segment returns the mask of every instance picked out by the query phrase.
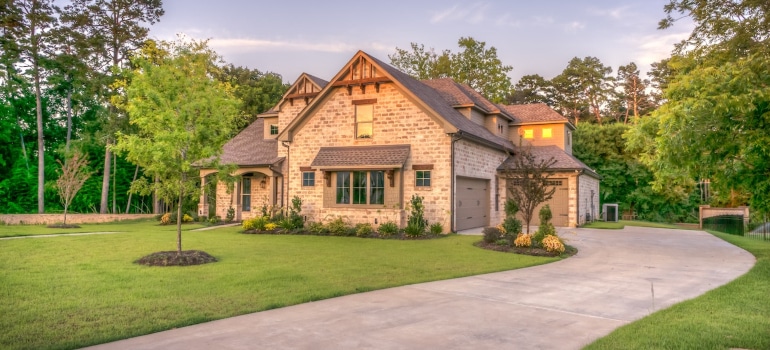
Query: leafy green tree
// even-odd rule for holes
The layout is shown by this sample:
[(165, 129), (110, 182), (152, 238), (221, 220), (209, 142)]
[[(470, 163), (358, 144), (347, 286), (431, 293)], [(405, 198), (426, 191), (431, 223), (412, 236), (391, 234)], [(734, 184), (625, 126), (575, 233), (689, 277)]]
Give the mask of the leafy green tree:
[(109, 106), (103, 126), (103, 141), (106, 145), (103, 166), (100, 213), (107, 213), (110, 188), (112, 150), (110, 146), (113, 142), (113, 133), (125, 127), (124, 114), (111, 103), (111, 98), (119, 92), (111, 88), (117, 77), (113, 74), (128, 63), (129, 54), (140, 47), (147, 37), (149, 29), (144, 25), (156, 23), (164, 13), (161, 0), (73, 0), (64, 9), (62, 20), (70, 27), (73, 40), (80, 43), (86, 43), (87, 61), (93, 74), (92, 78), (97, 95)]
[(614, 80), (610, 75), (613, 69), (603, 65), (598, 58), (589, 56), (582, 59), (575, 57), (571, 59), (564, 71), (552, 80), (552, 84), (555, 90), (555, 97), (557, 106), (568, 115), (572, 116), (573, 122), (577, 125), (583, 111), (587, 110), (600, 125), (602, 122), (601, 107), (608, 101), (611, 90), (611, 84)]
[(663, 91), (667, 88), (670, 81), (673, 78), (674, 74), (673, 70), (669, 67), (670, 58), (666, 58), (656, 62), (652, 63), (650, 71), (647, 73), (650, 82), (649, 86), (652, 88), (651, 97), (653, 105), (656, 108), (665, 102), (663, 95)]
[(515, 84), (512, 92), (506, 99), (506, 103), (511, 104), (521, 104), (544, 103), (550, 106), (554, 106), (553, 97), (553, 90), (551, 82), (545, 79), (541, 76), (537, 74), (525, 75)]
[(218, 156), (237, 126), (239, 103), (228, 84), (214, 80), (209, 72), (216, 64), (218, 56), (206, 46), (205, 42), (161, 42), (158, 47), (168, 54), (159, 59), (148, 59), (148, 55), (140, 55), (131, 60), (136, 68), (132, 71), (127, 90), (126, 108), (132, 125), (136, 126), (137, 132), (133, 134), (119, 134), (114, 150), (125, 154), (128, 160), (142, 166), (152, 181), (144, 178), (134, 183), (131, 190), (146, 194), (155, 192), (171, 204), (175, 198), (177, 203), (177, 253), (182, 254), (181, 238), (182, 208), (184, 199), (197, 197), (199, 192), (197, 166), (217, 167)]
[(235, 66), (231, 64), (223, 66), (221, 70), (217, 71), (217, 77), (220, 81), (229, 83), (234, 89), (233, 94), (242, 101), (241, 113), (245, 118), (245, 122), (249, 123), (255, 120), (258, 114), (266, 111), (275, 105), (289, 88), (289, 84), (284, 84), (280, 75), (275, 73), (264, 73), (256, 69), (250, 69), (245, 67)]
[(389, 55), (392, 65), (417, 79), (451, 78), (459, 83), (467, 84), (492, 102), (501, 103), (511, 91), (512, 84), (507, 74), (514, 69), (510, 66), (504, 65), (497, 55), (497, 49), (492, 46), (487, 48), (485, 42), (476, 40), (471, 37), (462, 37), (457, 41), (461, 51), (454, 53), (445, 49), (441, 54), (437, 54), (433, 49), (425, 50), (424, 46), (415, 43), (411, 44), (412, 51), (396, 48), (396, 53)]

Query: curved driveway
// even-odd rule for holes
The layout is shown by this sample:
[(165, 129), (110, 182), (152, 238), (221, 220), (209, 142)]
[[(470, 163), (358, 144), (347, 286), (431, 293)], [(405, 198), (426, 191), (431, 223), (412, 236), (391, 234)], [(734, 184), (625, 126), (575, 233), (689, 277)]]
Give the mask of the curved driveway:
[(754, 265), (755, 259), (752, 255), (705, 232), (629, 227), (623, 230), (603, 230), (583, 229), (565, 230), (561, 235), (580, 250), (576, 256), (555, 263), (511, 271), (406, 286), (330, 299), (230, 318), (96, 346), (100, 349), (435, 349), (577, 349), (623, 325), (678, 302), (692, 298), (726, 283), (745, 273)]

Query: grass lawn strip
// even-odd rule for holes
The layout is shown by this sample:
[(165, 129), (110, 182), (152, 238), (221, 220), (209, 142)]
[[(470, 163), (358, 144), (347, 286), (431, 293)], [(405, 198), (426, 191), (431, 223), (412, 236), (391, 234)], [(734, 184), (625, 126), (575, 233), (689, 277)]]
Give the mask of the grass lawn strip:
[[(150, 220), (132, 220), (119, 222), (90, 224), (79, 224), (80, 228), (65, 229), (57, 228), (49, 228), (44, 225), (6, 225), (0, 226), (0, 237), (10, 237), (40, 235), (55, 235), (79, 233), (108, 232), (121, 232), (176, 231), (176, 225), (171, 225), (159, 226), (158, 221)], [(186, 231), (207, 227), (203, 225), (195, 223), (191, 223), (182, 225), (182, 231)]]
[(480, 249), (471, 245), (481, 237), (455, 235), (441, 239), (408, 241), (331, 237), (281, 235), (242, 235), (238, 226), (209, 231), (187, 232), (183, 235), (183, 248), (203, 250), (220, 259), (217, 263), (183, 267), (150, 267), (133, 264), (134, 260), (153, 252), (174, 249), (175, 231), (150, 223), (138, 223), (123, 234), (60, 237), (56, 239), (25, 239), (0, 241), (0, 315), (0, 349), (16, 349), (77, 348), (248, 313), (349, 294), (416, 283), (508, 270), (552, 262), (559, 259), (508, 254)]
[(755, 266), (747, 273), (730, 283), (708, 292), (697, 298), (680, 303), (622, 327), (589, 345), (587, 349), (728, 349), (736, 348), (745, 349), (770, 349), (770, 242), (715, 232), (710, 233), (753, 254), (757, 259)]

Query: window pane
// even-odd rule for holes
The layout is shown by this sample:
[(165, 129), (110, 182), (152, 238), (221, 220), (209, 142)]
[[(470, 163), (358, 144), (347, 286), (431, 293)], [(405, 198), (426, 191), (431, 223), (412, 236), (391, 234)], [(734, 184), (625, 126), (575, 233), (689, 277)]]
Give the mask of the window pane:
[(370, 105), (356, 105), (356, 138), (371, 138), (373, 130), (373, 105), (369, 104)]
[(530, 129), (531, 130), (524, 130), (524, 138), (526, 139), (530, 139), (534, 138), (534, 130)]
[(421, 187), (427, 187), (431, 186), (431, 171), (416, 171), (416, 186)]
[(370, 174), (370, 204), (384, 204), (384, 171), (371, 171)]
[(542, 137), (545, 138), (551, 138), (552, 136), (552, 129), (550, 128), (546, 128), (542, 129)]
[(336, 201), (337, 204), (350, 204), (350, 172), (337, 172)]
[(278, 133), (278, 126), (276, 125), (270, 125), (270, 134), (273, 135), (277, 135)]
[(354, 172), (353, 186), (353, 204), (367, 204), (366, 196), (367, 188), (367, 172)]
[(314, 186), (315, 174), (314, 172), (303, 172), (303, 186)]
[(242, 181), (242, 211), (250, 211), (251, 205), (251, 183), (250, 178), (243, 178)]

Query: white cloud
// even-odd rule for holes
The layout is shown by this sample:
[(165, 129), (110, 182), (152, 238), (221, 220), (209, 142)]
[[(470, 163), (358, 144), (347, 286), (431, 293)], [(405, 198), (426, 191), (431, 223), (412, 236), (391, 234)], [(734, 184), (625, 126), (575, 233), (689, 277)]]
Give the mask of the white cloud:
[(553, 17), (547, 16), (546, 17), (540, 16), (533, 16), (532, 19), (535, 25), (549, 25), (554, 23), (555, 21)]
[(675, 44), (680, 42), (685, 39), (690, 35), (690, 31), (686, 32), (673, 33), (666, 35), (650, 35), (644, 36), (636, 40), (637, 53), (635, 56), (641, 65), (648, 65), (664, 58), (670, 57)]
[(519, 27), (523, 26), (521, 21), (512, 19), (510, 15), (506, 13), (498, 18), (499, 19), (495, 20), (495, 25), (499, 27)]
[(594, 8), (588, 10), (588, 13), (597, 16), (607, 17), (616, 20), (621, 20), (627, 17), (628, 10), (631, 6), (622, 6), (622, 7), (598, 9)]
[(575, 21), (573, 21), (565, 25), (565, 31), (570, 32), (576, 32), (585, 28), (585, 24), (581, 22)]
[(439, 12), (433, 14), (429, 22), (435, 24), (445, 22), (454, 22), (459, 21), (474, 24), (483, 22), (486, 18), (486, 11), (489, 6), (487, 3), (475, 3), (465, 7), (461, 7), (460, 5), (455, 5)]

